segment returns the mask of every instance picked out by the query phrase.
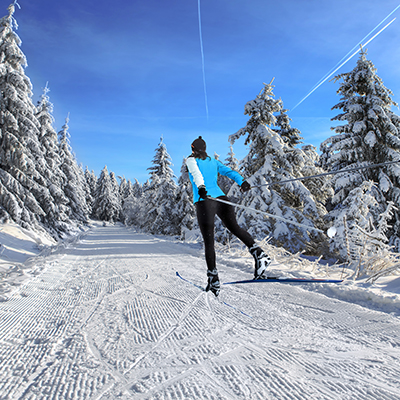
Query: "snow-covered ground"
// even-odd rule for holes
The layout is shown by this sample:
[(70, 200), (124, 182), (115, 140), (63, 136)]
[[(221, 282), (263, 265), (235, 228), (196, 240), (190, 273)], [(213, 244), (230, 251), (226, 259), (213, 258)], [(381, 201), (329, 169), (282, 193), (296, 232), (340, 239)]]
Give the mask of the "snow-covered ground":
[[(263, 399), (400, 399), (400, 276), (383, 277), (372, 286), (364, 281), (346, 281), (340, 285), (267, 283), (223, 286), (219, 299), (177, 278), (176, 271), (197, 284), (205, 284), (205, 264), (201, 245), (197, 242), (181, 243), (172, 239), (141, 234), (120, 225), (107, 226), (94, 222), (90, 229), (75, 240), (56, 246), (50, 241), (28, 233), (13, 225), (1, 225), (0, 230), (0, 399)], [(265, 244), (274, 259), (270, 274), (340, 278), (342, 267), (333, 267), (286, 254)], [(252, 277), (252, 260), (242, 248), (232, 245), (229, 251), (219, 250), (217, 260), (222, 282)]]

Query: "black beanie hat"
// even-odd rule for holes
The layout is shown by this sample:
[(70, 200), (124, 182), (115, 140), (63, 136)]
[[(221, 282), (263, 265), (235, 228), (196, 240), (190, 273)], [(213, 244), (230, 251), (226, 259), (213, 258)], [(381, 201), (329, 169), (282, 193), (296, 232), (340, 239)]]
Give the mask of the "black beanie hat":
[(193, 151), (200, 151), (205, 152), (206, 150), (206, 144), (204, 140), (203, 140), (201, 136), (198, 137), (198, 138), (193, 141), (191, 146)]

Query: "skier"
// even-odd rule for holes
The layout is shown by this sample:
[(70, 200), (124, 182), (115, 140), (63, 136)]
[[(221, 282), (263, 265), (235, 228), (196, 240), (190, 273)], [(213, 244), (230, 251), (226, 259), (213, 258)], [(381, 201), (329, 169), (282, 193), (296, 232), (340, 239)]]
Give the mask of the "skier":
[(214, 244), (214, 228), (215, 214), (219, 217), (228, 230), (242, 241), (248, 248), (255, 260), (255, 266), (254, 279), (260, 279), (265, 278), (264, 274), (271, 261), (270, 257), (257, 245), (251, 235), (245, 230), (238, 225), (233, 206), (213, 200), (211, 199), (216, 198), (224, 200), (229, 200), (217, 184), (218, 174), (224, 175), (233, 180), (240, 186), (242, 192), (248, 192), (251, 188), (250, 184), (237, 172), (224, 165), (219, 161), (209, 156), (206, 152), (206, 144), (200, 135), (191, 145), (192, 153), (187, 159), (186, 164), (188, 169), (193, 191), (193, 199), (195, 204), (198, 222), (204, 241), (208, 283), (205, 291), (212, 291), (216, 297), (220, 291), (220, 285), (218, 273), (216, 266), (216, 260)]

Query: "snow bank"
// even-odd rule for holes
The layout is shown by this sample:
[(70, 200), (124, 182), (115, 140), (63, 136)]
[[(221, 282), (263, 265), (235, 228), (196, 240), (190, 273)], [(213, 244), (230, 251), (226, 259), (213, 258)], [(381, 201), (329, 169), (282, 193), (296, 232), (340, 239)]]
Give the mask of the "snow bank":
[(15, 289), (28, 279), (38, 274), (43, 267), (40, 258), (45, 257), (54, 252), (71, 244), (79, 239), (80, 235), (72, 236), (60, 243), (58, 243), (52, 238), (44, 232), (40, 233), (24, 229), (18, 225), (13, 223), (7, 223), (5, 224), (0, 224), (0, 301), (6, 301)]
[(33, 257), (38, 255), (42, 250), (43, 246), (50, 246), (56, 243), (43, 235), (28, 231), (13, 223), (0, 224), (0, 301), (5, 300), (5, 293), (11, 292), (13, 288), (20, 285), (29, 275), (30, 270), (28, 260)]
[[(304, 257), (299, 254), (290, 254), (286, 250), (272, 246), (265, 242), (260, 244), (273, 260), (270, 269), (269, 276), (282, 276), (304, 278), (319, 278), (344, 279), (342, 284), (322, 284), (318, 283), (302, 284), (303, 289), (320, 293), (324, 295), (372, 309), (400, 316), (400, 274), (383, 277), (372, 283), (367, 282), (368, 278), (354, 280), (350, 277), (354, 272), (345, 269), (341, 266), (315, 259)], [(253, 259), (244, 246), (236, 242), (228, 246), (218, 246), (218, 262), (249, 274), (253, 272)]]

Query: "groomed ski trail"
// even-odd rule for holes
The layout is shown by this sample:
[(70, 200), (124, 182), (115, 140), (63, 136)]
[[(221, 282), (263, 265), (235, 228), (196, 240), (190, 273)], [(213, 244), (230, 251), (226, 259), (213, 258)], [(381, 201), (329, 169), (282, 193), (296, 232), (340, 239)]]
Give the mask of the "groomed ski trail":
[[(318, 399), (387, 400), (400, 398), (400, 319), (394, 316), (330, 298), (297, 286), (273, 284), (261, 285), (230, 285), (222, 287), (221, 298), (252, 315), (251, 319), (226, 306), (212, 295), (187, 284), (176, 277), (175, 271), (180, 271), (193, 282), (205, 285), (205, 264), (201, 249), (134, 232), (120, 225), (103, 227), (97, 224), (75, 245), (36, 260), (40, 274), (18, 289), (8, 301), (0, 303), (0, 398), (12, 400), (67, 399), (103, 400), (110, 399), (255, 399)], [(218, 264), (221, 280), (243, 279), (243, 272)]]

